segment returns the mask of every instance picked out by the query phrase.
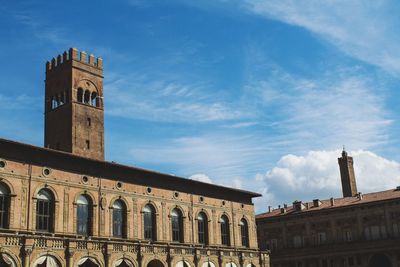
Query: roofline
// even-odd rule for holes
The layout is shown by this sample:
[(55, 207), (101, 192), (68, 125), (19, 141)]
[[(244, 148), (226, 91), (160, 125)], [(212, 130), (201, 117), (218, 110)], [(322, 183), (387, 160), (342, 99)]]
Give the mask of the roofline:
[[(0, 157), (6, 159), (18, 161), (24, 163), (28, 162), (34, 165), (45, 166), (70, 172), (89, 175), (109, 179), (116, 180), (118, 178), (106, 172), (115, 171), (124, 172), (129, 175), (125, 177), (118, 177), (119, 180), (125, 180), (125, 182), (156, 187), (165, 189), (176, 190), (183, 192), (189, 192), (194, 194), (207, 196), (211, 194), (208, 190), (215, 191), (221, 191), (216, 194), (229, 194), (222, 197), (212, 193), (212, 197), (225, 199), (240, 202), (234, 199), (249, 198), (251, 204), (251, 198), (263, 196), (261, 194), (245, 190), (232, 188), (203, 182), (146, 169), (125, 165), (117, 163), (93, 159), (80, 156), (66, 152), (32, 145), (6, 139), (0, 138)], [(151, 179), (150, 174), (165, 179), (163, 182), (170, 185), (165, 185), (157, 184), (157, 179)], [(200, 192), (197, 188), (198, 186), (208, 189)], [(76, 164), (64, 164), (68, 162)], [(37, 157), (28, 158), (33, 155)], [(77, 166), (80, 164), (86, 167)], [(146, 177), (139, 177), (136, 175), (144, 176)], [(190, 186), (190, 188), (181, 186)]]
[[(267, 214), (268, 214), (268, 212), (260, 213), (255, 216), (256, 220), (257, 220), (280, 219), (285, 218), (298, 216), (313, 213), (324, 212), (328, 212), (332, 210), (344, 209), (349, 208), (354, 208), (354, 206), (364, 206), (370, 204), (385, 202), (389, 202), (395, 200), (400, 199), (400, 197), (392, 197), (394, 198), (390, 198), (371, 201), (359, 203), (355, 203), (347, 205), (337, 206), (330, 206), (325, 208), (313, 210), (309, 210), (298, 212), (294, 212), (282, 214), (280, 213), (273, 215), (269, 217), (258, 217)], [(390, 190), (384, 190), (386, 191), (381, 191), (368, 193), (366, 194), (370, 194), (388, 191)], [(324, 201), (328, 201), (326, 200), (321, 200)]]

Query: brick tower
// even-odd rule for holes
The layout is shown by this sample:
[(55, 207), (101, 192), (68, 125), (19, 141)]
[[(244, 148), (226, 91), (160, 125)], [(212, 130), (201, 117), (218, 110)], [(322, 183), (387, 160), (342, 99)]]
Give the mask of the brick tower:
[(45, 96), (45, 137), (44, 143), (45, 147), (59, 150), (98, 160), (104, 160), (104, 114), (103, 91), (103, 63), (101, 58), (96, 58), (91, 54), (88, 58), (85, 52), (78, 53), (77, 49), (72, 48), (46, 63)]
[(356, 181), (353, 164), (353, 158), (349, 156), (348, 156), (347, 152), (343, 149), (341, 158), (338, 158), (338, 162), (340, 167), (340, 170), (342, 186), (343, 197), (349, 197), (356, 196), (357, 194), (357, 190)]

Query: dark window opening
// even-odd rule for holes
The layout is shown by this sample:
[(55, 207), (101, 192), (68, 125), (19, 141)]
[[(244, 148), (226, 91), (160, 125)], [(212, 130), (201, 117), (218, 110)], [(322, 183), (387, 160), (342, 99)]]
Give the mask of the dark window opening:
[(148, 204), (144, 208), (144, 238), (148, 240), (152, 240), (152, 241), (156, 240), (156, 217), (155, 210), (153, 206)]
[(183, 235), (183, 218), (181, 211), (178, 209), (176, 208), (172, 210), (171, 215), (172, 236), (172, 241), (176, 242), (180, 242), (182, 243), (184, 242)]
[(90, 150), (90, 141), (88, 140), (86, 140), (86, 149)]
[(201, 244), (207, 245), (208, 243), (208, 222), (206, 214), (204, 212), (200, 212), (198, 218), (198, 242)]
[(87, 118), (87, 126), (89, 126), (90, 128), (91, 124), (91, 118)]
[(77, 102), (82, 103), (83, 103), (83, 90), (82, 88), (78, 88), (77, 95)]
[(77, 203), (77, 233), (81, 235), (88, 236), (92, 235), (91, 231), (92, 227), (92, 203), (88, 196), (84, 195), (82, 195), (78, 198)]
[(10, 202), (10, 192), (8, 188), (3, 184), (0, 184), (0, 228), (8, 228), (9, 226), (9, 216), (10, 210), (9, 212)]
[(41, 190), (40, 190), (37, 196), (36, 220), (36, 229), (39, 231), (52, 232), (53, 230), (53, 221), (54, 215), (53, 217), (54, 209), (54, 199), (52, 195), (48, 190), (43, 189)]
[(120, 200), (116, 200), (113, 205), (113, 232), (113, 236), (122, 238), (126, 237), (126, 224), (127, 226), (126, 219), (126, 207), (124, 203)]
[(240, 226), (241, 238), (242, 246), (247, 247), (249, 247), (249, 241), (248, 230), (248, 226), (247, 221), (243, 218), (240, 222)]
[(230, 236), (229, 221), (227, 217), (228, 216), (223, 215), (221, 218), (220, 223), (221, 237), (221, 241), (222, 245), (225, 245), (230, 246)]

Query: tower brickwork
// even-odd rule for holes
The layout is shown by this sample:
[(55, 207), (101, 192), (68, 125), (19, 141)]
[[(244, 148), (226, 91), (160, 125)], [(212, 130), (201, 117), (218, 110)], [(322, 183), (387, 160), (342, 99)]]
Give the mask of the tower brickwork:
[(103, 62), (101, 58), (95, 58), (92, 54), (88, 56), (84, 51), (78, 52), (76, 48), (72, 48), (46, 63), (45, 96), (45, 147), (63, 151), (90, 158), (104, 160), (104, 114), (103, 91)]
[(352, 197), (357, 195), (357, 188), (356, 181), (353, 164), (353, 158), (349, 156), (345, 150), (343, 150), (342, 153), (342, 157), (337, 159), (340, 167), (340, 171), (342, 187), (343, 197)]

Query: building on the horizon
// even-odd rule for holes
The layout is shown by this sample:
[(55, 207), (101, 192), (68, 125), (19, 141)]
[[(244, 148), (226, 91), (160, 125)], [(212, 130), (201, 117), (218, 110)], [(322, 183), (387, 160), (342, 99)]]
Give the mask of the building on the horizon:
[(111, 162), (104, 161), (104, 114), (103, 91), (103, 60), (72, 48), (46, 64), (45, 96), (45, 130), (44, 147), (37, 147), (0, 138), (0, 267), (204, 267), (269, 267), (269, 254), (258, 249), (254, 206), (251, 199), (260, 195), (252, 192), (219, 186)]
[(270, 209), (266, 212), (256, 216), (259, 244), (261, 249), (267, 249), (271, 251), (270, 260), (271, 267), (400, 267), (400, 187), (395, 188), (384, 191), (364, 194), (357, 192), (356, 181), (353, 166), (353, 159), (343, 150), (342, 157), (338, 159), (341, 177), (343, 198), (332, 198), (325, 200), (315, 199), (311, 202), (294, 201), (292, 206), (283, 205), (277, 209)]

